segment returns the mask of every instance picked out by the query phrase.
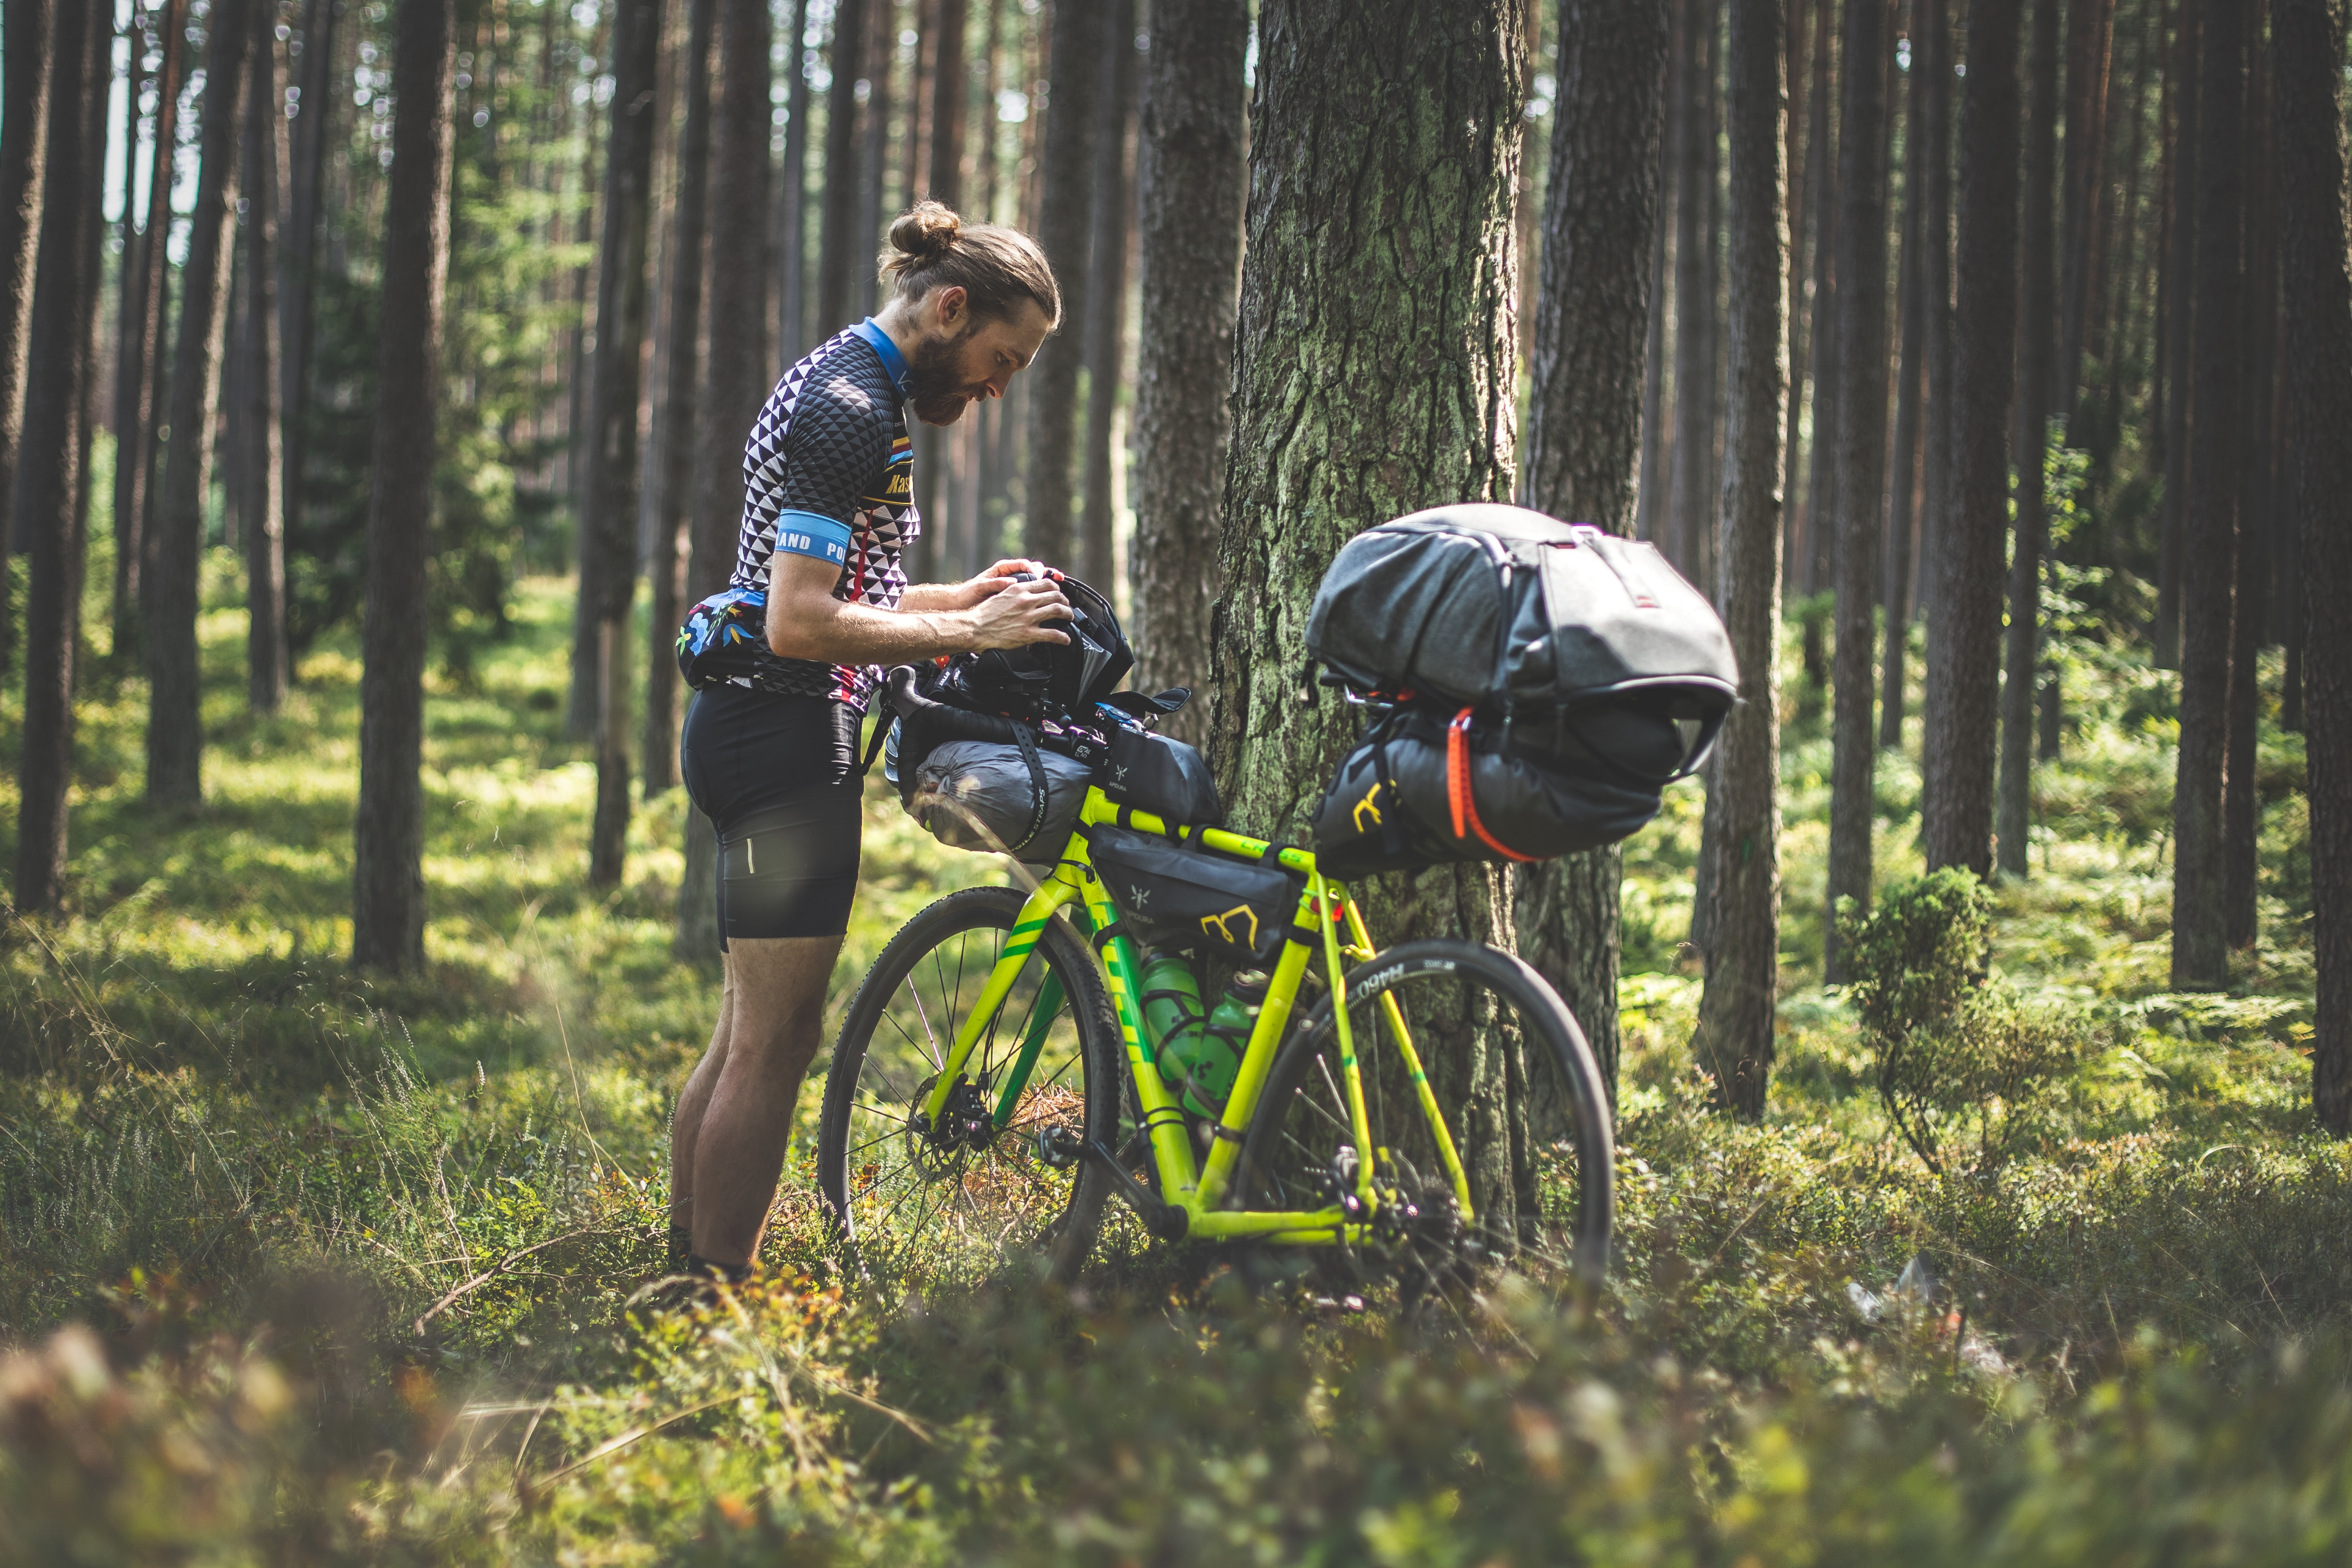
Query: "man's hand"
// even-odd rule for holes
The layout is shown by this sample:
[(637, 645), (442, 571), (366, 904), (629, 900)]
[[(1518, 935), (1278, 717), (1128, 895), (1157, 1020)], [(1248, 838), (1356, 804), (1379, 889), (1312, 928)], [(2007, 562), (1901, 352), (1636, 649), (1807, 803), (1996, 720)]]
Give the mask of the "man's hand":
[(938, 590), (940, 607), (960, 610), (973, 610), (1009, 585), (1013, 577), (1024, 574), (1050, 581), (1059, 581), (1060, 575), (1037, 561), (1027, 559), (1006, 559), (998, 561), (977, 576), (961, 583), (942, 586)]
[(1013, 581), (1011, 570), (1029, 570), (1034, 563), (1003, 562), (963, 586), (982, 591), (977, 606), (962, 612), (971, 626), (973, 652), (1013, 648), (1038, 643), (1067, 643), (1071, 639), (1064, 628), (1073, 614), (1067, 601), (1054, 582), (1042, 577), (1027, 581)]

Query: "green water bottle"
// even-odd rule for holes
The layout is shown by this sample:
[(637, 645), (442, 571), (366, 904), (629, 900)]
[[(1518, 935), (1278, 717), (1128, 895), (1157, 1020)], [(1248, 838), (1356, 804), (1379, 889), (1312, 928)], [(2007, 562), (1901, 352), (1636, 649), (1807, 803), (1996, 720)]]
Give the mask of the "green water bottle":
[(1148, 954), (1139, 971), (1139, 997), (1145, 1026), (1164, 1078), (1176, 1089), (1184, 1086), (1183, 1065), (1189, 1063), (1206, 1019), (1196, 973), (1191, 961), (1179, 954)]

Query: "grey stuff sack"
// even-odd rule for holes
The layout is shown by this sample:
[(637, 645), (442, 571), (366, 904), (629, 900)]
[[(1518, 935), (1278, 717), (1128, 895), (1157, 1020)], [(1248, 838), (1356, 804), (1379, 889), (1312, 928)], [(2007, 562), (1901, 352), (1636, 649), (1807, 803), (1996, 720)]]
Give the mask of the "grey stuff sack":
[(1542, 723), (1597, 698), (1633, 699), (1675, 719), (1699, 721), (1702, 735), (1685, 765), (1694, 767), (1737, 696), (1738, 676), (1726, 629), (1711, 605), (1649, 542), (1622, 538), (1516, 507), (1465, 503), (1417, 513), (1365, 529), (1339, 550), (1312, 602), (1306, 652), (1349, 687)]
[(982, 852), (1008, 851), (1025, 862), (1045, 864), (1057, 858), (1076, 822), (1092, 775), (1089, 768), (1058, 753), (994, 742), (953, 739), (932, 747), (915, 769), (903, 795), (908, 812), (948, 847)]

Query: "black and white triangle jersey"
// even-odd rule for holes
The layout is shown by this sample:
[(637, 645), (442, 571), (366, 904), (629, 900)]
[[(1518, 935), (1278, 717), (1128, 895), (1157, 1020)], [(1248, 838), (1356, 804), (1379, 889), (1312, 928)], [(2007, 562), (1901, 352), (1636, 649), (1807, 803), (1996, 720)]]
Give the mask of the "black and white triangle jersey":
[[(907, 585), (901, 552), (921, 529), (912, 491), (912, 446), (904, 409), (907, 364), (897, 347), (870, 318), (835, 335), (788, 370), (764, 405), (744, 447), (745, 505), (730, 588), (767, 592), (772, 557), (779, 551), (826, 560), (840, 567), (835, 599), (895, 609)], [(839, 701), (861, 713), (881, 676), (880, 668), (763, 658), (759, 689)], [(753, 680), (739, 675), (732, 684), (750, 686)]]

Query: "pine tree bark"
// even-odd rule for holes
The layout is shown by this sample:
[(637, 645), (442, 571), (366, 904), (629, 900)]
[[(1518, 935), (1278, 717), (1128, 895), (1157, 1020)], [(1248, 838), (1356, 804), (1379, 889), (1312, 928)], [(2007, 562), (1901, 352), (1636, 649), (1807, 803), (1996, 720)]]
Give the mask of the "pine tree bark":
[(1716, 0), (1678, 0), (1681, 13), (1667, 111), (1672, 129), (1675, 209), (1674, 426), (1668, 478), (1670, 500), (1662, 544), (1679, 569), (1706, 589), (1701, 570), (1701, 535), (1712, 523), (1713, 500), (1706, 475), (1713, 450), (1715, 402), (1709, 350), (1715, 307), (1707, 269), (1712, 236), (1706, 220), (1711, 188), (1705, 157), (1713, 133), (1707, 112), (1711, 85), (1706, 74), (1706, 47), (1717, 20)]
[[(1951, 156), (1952, 40), (1948, 0), (1919, 0), (1914, 26), (1914, 67), (1920, 83), (1916, 130), (1922, 158), (1920, 278), (1925, 379), (1917, 600), (1927, 619), (1930, 647), (1936, 638), (1937, 563), (1949, 520), (1955, 510)], [(1941, 692), (1933, 678), (1924, 681), (1921, 733), (1923, 748)]]
[(1777, 653), (1780, 581), (1781, 444), (1788, 376), (1782, 328), (1788, 260), (1781, 106), (1782, 22), (1777, 0), (1729, 0), (1727, 141), (1730, 155), (1727, 220), (1729, 283), (1724, 480), (1720, 504), (1725, 614), (1741, 674), (1742, 703), (1726, 723), (1712, 792), (1721, 823), (1712, 932), (1694, 1054), (1714, 1075), (1720, 1098), (1738, 1114), (1756, 1120), (1763, 1112), (1772, 1061), (1779, 941)]
[(1996, 820), (1997, 865), (2003, 875), (2021, 879), (2028, 875), (2036, 674), (2040, 666), (2039, 607), (2042, 555), (2047, 530), (2044, 455), (2059, 374), (2054, 339), (2058, 329), (2054, 245), (2059, 53), (2058, 0), (2035, 0), (2024, 172), (2021, 354), (2016, 398), (2021, 445), (2016, 455), (2016, 543), (2009, 576), (2005, 673)]
[[(1837, 627), (1833, 679), (1833, 731), (1829, 893), (1832, 911), (1846, 897), (1867, 908), (1870, 902), (1876, 749), (1873, 706), (1876, 661), (1874, 631), (1879, 598), (1886, 431), (1886, 253), (1887, 116), (1893, 0), (1848, 0), (1843, 51), (1844, 78), (1841, 105), (1837, 287), (1836, 559)], [(1825, 974), (1832, 983), (1844, 977), (1832, 919), (1826, 927)]]
[(247, 559), (248, 703), (256, 712), (275, 713), (283, 699), (289, 677), (286, 622), (286, 571), (282, 507), (281, 353), (277, 222), (284, 180), (284, 96), (278, 70), (273, 7), (263, 5), (254, 11), (253, 91), (249, 94), (242, 181), (247, 197), (245, 227), (243, 363), (238, 390), (246, 403), (240, 461), (242, 542)]
[[(184, 0), (165, 0), (160, 10), (148, 12), (149, 32), (160, 58), (153, 84), (157, 105), (150, 124), (151, 191), (143, 226), (124, 248), (121, 262), (114, 419), (116, 450), (111, 501), (115, 554), (110, 653), (119, 662), (136, 651), (143, 590), (143, 562), (159, 385), (158, 361), (168, 263), (163, 242), (170, 225), (170, 149), (175, 141), (181, 69), (185, 52)], [(126, 182), (125, 212), (130, 213), (135, 182)]]
[[(654, 535), (650, 564), (652, 608), (641, 768), (648, 796), (677, 782), (679, 682), (675, 650), (677, 629), (685, 612), (684, 589), (689, 548), (685, 528), (695, 456), (710, 140), (710, 57), (718, 0), (690, 0), (684, 89), (684, 115), (677, 157), (677, 179), (668, 308), (670, 341), (665, 381), (659, 450), (655, 458)], [(780, 318), (787, 332), (794, 329), (794, 277), (788, 252), (787, 284)], [(807, 86), (803, 79), (794, 88), (805, 112)], [(788, 159), (787, 190), (793, 183)]]
[(962, 169), (967, 117), (966, 90), (969, 68), (965, 38), (968, 10), (967, 0), (937, 0), (936, 48), (930, 112), (930, 143), (927, 172), (929, 191), (932, 197), (953, 208), (962, 202)]
[(1042, 197), (1036, 235), (1059, 283), (1063, 306), (1062, 330), (1045, 341), (1029, 371), (1030, 421), (1023, 552), (1052, 565), (1068, 565), (1072, 559), (1073, 484), (1078, 419), (1077, 386), (1085, 346), (1084, 325), (1088, 319), (1089, 172), (1097, 128), (1104, 7), (1098, 4), (1060, 4), (1053, 8), (1049, 64), (1050, 95), (1045, 110), (1039, 173)]
[(1093, 584), (1108, 584), (1116, 578), (1112, 430), (1123, 371), (1127, 258), (1132, 227), (1129, 157), (1135, 107), (1136, 53), (1134, 0), (1106, 0), (1101, 78), (1108, 92), (1097, 104), (1085, 338), (1088, 389), (1083, 472), (1080, 576)]
[(2342, 612), (2352, 598), (2352, 448), (2338, 437), (2352, 425), (2352, 222), (2347, 222), (2341, 63), (2347, 46), (2346, 0), (2273, 0), (2282, 277), (2287, 325), (2282, 340), (2288, 382), (2290, 500), (2301, 541), (2299, 570), (2306, 608), (2305, 665), (2313, 927), (2317, 990), (2314, 1010), (2313, 1097), (2319, 1124), (2340, 1136), (2352, 1131), (2352, 621)]
[(661, 0), (623, 0), (614, 9), (612, 116), (608, 136), (600, 250), (596, 338), (580, 521), (581, 590), (575, 632), (574, 674), (594, 685), (594, 738), (598, 781), (590, 853), (590, 883), (598, 889), (616, 885), (622, 874), (630, 808), (629, 620), (635, 583), (635, 535), (640, 487), (639, 407), (646, 333), (656, 82), (659, 55)]
[(823, 226), (816, 319), (811, 335), (820, 341), (850, 323), (857, 273), (867, 258), (868, 237), (857, 233), (859, 186), (857, 178), (857, 111), (853, 89), (865, 71), (867, 5), (878, 0), (837, 0), (830, 52), (823, 202)]
[[(784, 365), (793, 363), (806, 351), (808, 303), (806, 283), (808, 132), (813, 98), (803, 45), (808, 21), (808, 0), (794, 0), (785, 56), (788, 74), (787, 120), (782, 179), (778, 194), (782, 205), (777, 319), (779, 323), (778, 359)], [(709, 30), (706, 26), (704, 74), (708, 77), (707, 52)], [(708, 137), (706, 102), (704, 135)]]
[(355, 830), (353, 966), (360, 968), (411, 973), (423, 967), (425, 892), (422, 870), (424, 809), (422, 780), (427, 540), (432, 512), (445, 292), (449, 258), (456, 0), (402, 0), (394, 43), (394, 78), (402, 84), (393, 119), (393, 155), (386, 202), (373, 488), (367, 528), (368, 584), (362, 630), (361, 782)]
[[(1846, 66), (1838, 57), (1837, 0), (1825, 0), (1812, 82), (1814, 145), (1812, 189), (1815, 273), (1811, 372), (1813, 384), (1812, 442), (1807, 486), (1801, 560), (1797, 570), (1801, 593), (1809, 598), (1832, 586), (1838, 510), (1835, 461), (1840, 414), (1838, 258), (1840, 143), (1845, 132), (1835, 109)], [(1807, 674), (1827, 674), (1809, 640)], [(1818, 638), (1820, 621), (1808, 617), (1808, 638)]]
[(1785, 200), (1790, 243), (1787, 258), (1790, 383), (1787, 397), (1787, 423), (1783, 451), (1784, 472), (1782, 571), (1784, 595), (1798, 508), (1794, 486), (1799, 469), (1804, 392), (1804, 308), (1806, 166), (1804, 131), (1808, 110), (1808, 78), (1811, 33), (1807, 22), (1812, 0), (1789, 0), (1784, 38), (1786, 111)]
[[(337, 0), (309, 0), (304, 12), (299, 96), (290, 128), (286, 202), (279, 253), (281, 507), (283, 533), (289, 542), (301, 538), (308, 445), (308, 421), (316, 309), (316, 286), (326, 154), (331, 140), (335, 99), (334, 36)], [(288, 681), (295, 677), (289, 656)]]
[[(60, 47), (55, 0), (8, 0), (0, 20), (0, 49), (5, 49), (5, 100), (0, 109), (0, 585), (5, 585), (7, 559), (16, 529), (13, 517), (14, 482), (25, 412), (30, 325), (42, 219), (52, 50)], [(5, 669), (15, 640), (10, 594), (0, 591), (0, 669)], [(79, 32), (73, 17), (65, 24)]]
[(1883, 593), (1885, 612), (1879, 701), (1879, 746), (1885, 749), (1900, 749), (1906, 705), (1906, 660), (1911, 610), (1916, 490), (1919, 468), (1926, 323), (1924, 188), (1927, 183), (1922, 128), (1927, 72), (1919, 31), (1920, 13), (1914, 9), (1908, 102), (1906, 109), (1904, 202), (1900, 223), (1901, 252), (1897, 267), (1897, 340), (1895, 414), (1888, 491), (1887, 559)]
[(201, 801), (200, 677), (196, 627), (205, 503), (209, 476), (210, 438), (216, 413), (230, 274), (228, 241), (235, 213), (253, 0), (216, 0), (208, 18), (198, 187), (182, 272), (184, 296), (173, 360), (168, 419), (171, 434), (160, 501), (144, 643), (151, 690), (145, 795), (152, 805), (193, 806)]
[(2072, 0), (2067, 19), (2067, 38), (2063, 266), (2053, 412), (2074, 425), (2083, 364), (2098, 307), (2096, 293), (2102, 234), (2109, 68), (2115, 0)]
[[(964, 81), (967, 67), (963, 47), (965, 0), (936, 0), (936, 16), (923, 47), (929, 65), (923, 100), (927, 148), (923, 181), (909, 183), (909, 197), (919, 192), (954, 209), (960, 204)], [(919, 425), (916, 430), (915, 500), (924, 526), (910, 559), (910, 576), (916, 580), (952, 580), (961, 556), (955, 546), (969, 533), (970, 524), (955, 479), (978, 418), (976, 407), (971, 417), (945, 431)], [(1132, 99), (1132, 68), (1123, 99)]]
[(2199, 213), (2203, 0), (2179, 0), (2172, 90), (2176, 107), (2170, 147), (2169, 237), (2167, 252), (2166, 382), (2162, 445), (2165, 465), (2159, 527), (2161, 531), (2157, 623), (2153, 638), (2155, 661), (2160, 668), (2179, 668), (2183, 582), (2183, 547), (2187, 533), (2197, 343), (2195, 277)]
[[(687, 595), (691, 602), (724, 588), (731, 573), (744, 503), (742, 466), (745, 442), (769, 386), (764, 334), (764, 255), (769, 157), (770, 26), (766, 0), (719, 0), (717, 54), (719, 78), (713, 116), (709, 183), (725, 199), (711, 204), (709, 319), (731, 325), (710, 333), (698, 446)], [(716, 831), (699, 810), (689, 810), (675, 950), (682, 957), (707, 963), (718, 951), (715, 879)], [(856, 182), (840, 176), (855, 164), (828, 161), (826, 246), (830, 251), (837, 233), (832, 216), (836, 183), (855, 192)], [(827, 112), (848, 118), (851, 83), (835, 68)], [(863, 0), (847, 0), (836, 14), (836, 27), (850, 10), (862, 9)], [(828, 315), (820, 329), (829, 334), (845, 323)]]
[[(1568, 0), (1561, 9), (1527, 438), (1524, 485), (1534, 509), (1622, 535), (1632, 532), (1642, 443), (1652, 301), (1664, 288), (1654, 269), (1661, 202), (1661, 120), (1669, 35), (1666, 0)], [(1521, 956), (1549, 979), (1584, 1028), (1613, 1097), (1620, 1045), (1618, 1013), (1620, 854), (1614, 846), (1518, 869), (1514, 877), (1514, 915)]]
[(2258, 653), (2273, 638), (2269, 622), (2271, 538), (2273, 528), (2273, 415), (2278, 305), (2277, 233), (2268, 69), (2257, 32), (2248, 37), (2247, 104), (2243, 141), (2243, 322), (2240, 335), (2244, 371), (2238, 530), (2222, 809), (2222, 894), (2225, 942), (2233, 952), (2252, 949), (2258, 939), (2260, 800), (2257, 773), (2261, 705)]
[(2182, 624), (2179, 732), (2174, 819), (2175, 857), (2171, 982), (2179, 990), (2219, 990), (2228, 985), (2222, 815), (2241, 471), (2242, 312), (2242, 200), (2245, 35), (2239, 7), (2217, 3), (2201, 8), (2194, 342), (2195, 382), (2189, 501), (2181, 551)]
[[(1135, 535), (1130, 546), (1131, 622), (1139, 690), (1208, 685), (1211, 613), (1219, 588), (1218, 525), (1229, 432), (1229, 392), (1246, 182), (1244, 61), (1251, 31), (1247, 0), (1153, 0), (1150, 20), (1152, 47), (1145, 54), (1138, 158), (1140, 334), (1136, 393)], [(1207, 737), (1208, 692), (1198, 689), (1193, 704), (1162, 724), (1164, 732), (1198, 744)]]
[[(103, 106), (110, 28), (95, 6), (68, 5), (58, 9), (43, 46), (51, 55), (38, 91), (40, 168), (33, 183), (36, 251), (25, 315), (24, 382), (43, 394), (24, 400), (21, 458), (10, 476), (10, 517), (25, 525), (28, 558), (25, 707), (19, 766), (19, 816), (13, 895), (18, 912), (55, 909), (63, 891), (74, 731), (73, 679), (78, 650), (83, 531), (81, 461), (93, 292), (89, 264), (98, 228), (88, 204), (92, 162), (102, 158), (103, 137), (89, 138), (85, 124), (93, 93)], [(9, 8), (7, 42), (12, 50), (21, 37), (19, 11)], [(25, 131), (11, 114), (8, 133)], [(9, 89), (17, 86), (12, 53)]]
[[(1307, 607), (1332, 554), (1362, 527), (1432, 504), (1510, 496), (1515, 346), (1513, 207), (1521, 124), (1526, 16), (1517, 0), (1484, 0), (1436, 8), (1394, 0), (1342, 7), (1271, 0), (1261, 8), (1248, 237), (1241, 289), (1233, 442), (1223, 554), (1226, 590), (1217, 611), (1214, 758), (1234, 821), (1258, 835), (1298, 841), (1320, 789), (1358, 728), (1346, 704), (1299, 702), (1298, 666)], [(1444, 1095), (1469, 1108), (1464, 1152), (1475, 1204), (1489, 1227), (1507, 1229), (1528, 1197), (1532, 1173), (1514, 1166), (1508, 1062), (1439, 1051), (1429, 1065)], [(1471, 865), (1366, 883), (1374, 931), (1383, 943), (1439, 932), (1507, 944), (1511, 919), (1501, 874)]]
[(885, 230), (884, 193), (888, 175), (892, 82), (898, 53), (895, 0), (886, 0), (868, 11), (870, 32), (866, 45), (867, 99), (859, 114), (861, 142), (858, 167), (858, 204), (852, 241), (855, 250), (850, 313), (853, 318), (870, 315), (878, 308), (876, 253)]
[(1952, 399), (1955, 504), (1941, 531), (1927, 679), (1939, 696), (1929, 706), (1924, 747), (1924, 851), (1930, 869), (1955, 864), (1989, 876), (1997, 726), (2002, 572), (2009, 506), (2009, 415), (2014, 383), (2018, 219), (2020, 0), (1970, 0), (1963, 104)]

